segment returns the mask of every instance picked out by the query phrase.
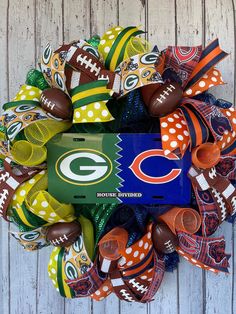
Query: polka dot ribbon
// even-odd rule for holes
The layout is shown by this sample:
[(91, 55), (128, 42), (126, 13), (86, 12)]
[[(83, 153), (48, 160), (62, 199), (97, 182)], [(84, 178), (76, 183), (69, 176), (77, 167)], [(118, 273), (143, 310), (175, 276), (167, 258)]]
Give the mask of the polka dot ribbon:
[(125, 52), (125, 49), (131, 37), (136, 36), (144, 32), (140, 30), (136, 27), (132, 27), (132, 26), (125, 28), (123, 28), (119, 26), (112, 28), (105, 33), (101, 39), (98, 49), (99, 52), (102, 56), (104, 60), (106, 68), (112, 71), (114, 71), (123, 60)]
[(112, 97), (113, 91), (107, 88), (108, 80), (100, 80), (81, 85), (75, 88), (71, 91), (72, 103), (74, 108), (73, 123), (96, 122), (106, 122), (110, 121), (114, 119), (110, 113), (106, 105), (107, 101)]
[(229, 155), (231, 156), (236, 154), (236, 140), (235, 142), (236, 134), (236, 110), (232, 107), (228, 109), (221, 109), (221, 112), (228, 118), (230, 122), (232, 127), (232, 131), (226, 130), (223, 135), (217, 143), (217, 144), (221, 150), (221, 154), (224, 155)]
[(26, 205), (29, 210), (33, 213), (47, 222), (51, 224), (53, 224), (59, 222), (70, 222), (76, 219), (74, 215), (74, 209), (72, 205), (70, 204), (61, 204), (46, 191), (39, 191), (32, 195), (31, 199), (26, 201)]
[(186, 122), (180, 109), (177, 109), (172, 113), (164, 117), (160, 118), (160, 122), (162, 139), (162, 146), (165, 155), (167, 155), (171, 152), (180, 150), (179, 151), (182, 157), (183, 156), (190, 142), (190, 138)]
[(42, 92), (39, 88), (33, 86), (27, 85), (22, 85), (20, 89), (16, 96), (14, 97), (13, 101), (27, 100), (31, 100), (39, 102), (40, 98), (40, 96)]
[(220, 71), (215, 68), (211, 68), (207, 73), (203, 75), (201, 79), (200, 79), (192, 86), (186, 90), (184, 92), (183, 96), (186, 97), (192, 97), (204, 92), (205, 91), (206, 91), (210, 88), (215, 86), (224, 84), (223, 79), (221, 75)]

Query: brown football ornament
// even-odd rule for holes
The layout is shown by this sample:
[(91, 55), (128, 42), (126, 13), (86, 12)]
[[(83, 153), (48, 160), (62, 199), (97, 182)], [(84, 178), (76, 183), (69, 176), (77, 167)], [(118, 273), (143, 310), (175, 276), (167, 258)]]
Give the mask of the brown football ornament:
[(171, 83), (166, 83), (158, 87), (154, 93), (153, 94), (147, 105), (150, 115), (154, 117), (161, 117), (166, 115), (174, 111), (178, 105), (182, 97), (183, 93), (181, 86), (176, 82), (169, 82)]
[(73, 244), (81, 233), (81, 226), (79, 222), (78, 222), (72, 221), (74, 222), (66, 223), (58, 223), (54, 224), (47, 228), (46, 237), (47, 241), (51, 243), (53, 245), (57, 247), (66, 247)]
[(178, 240), (177, 236), (172, 233), (168, 226), (163, 223), (158, 223), (153, 227), (152, 236), (153, 244), (157, 252), (160, 253), (169, 254), (175, 251), (177, 246), (178, 246)]
[(40, 100), (41, 105), (44, 110), (49, 113), (56, 117), (66, 120), (70, 119), (72, 114), (72, 103), (70, 97), (61, 90), (56, 88), (50, 88), (45, 90), (44, 90), (41, 95)]

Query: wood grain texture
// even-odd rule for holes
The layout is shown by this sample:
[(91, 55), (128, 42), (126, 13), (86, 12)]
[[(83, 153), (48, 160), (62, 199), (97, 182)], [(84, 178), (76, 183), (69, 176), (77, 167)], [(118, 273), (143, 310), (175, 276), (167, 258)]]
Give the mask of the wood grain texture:
[[(157, 44), (159, 49), (164, 49), (168, 45), (193, 45), (206, 44), (216, 37), (219, 37), (222, 48), (231, 54), (219, 66), (227, 85), (212, 90), (219, 97), (232, 101), (236, 100), (235, 33), (236, 0), (112, 0), (108, 1), (100, 0), (0, 0), (0, 44), (1, 50), (0, 77), (0, 98), (1, 104), (14, 97), (20, 85), (24, 83), (27, 71), (37, 63), (44, 47), (47, 42), (51, 42), (54, 48), (62, 43), (96, 34), (102, 35), (109, 27), (118, 24), (122, 26), (139, 25), (148, 32), (146, 36), (152, 45)], [(54, 289), (47, 275), (47, 269), (51, 248), (45, 249), (37, 253), (26, 253), (11, 237), (9, 241), (8, 224), (0, 221), (0, 314), (74, 314), (78, 313), (99, 314), (207, 314), (236, 313), (236, 291), (234, 282), (236, 269), (236, 261), (234, 254), (230, 260), (231, 270), (229, 275), (221, 274), (217, 276), (211, 273), (205, 273), (182, 260), (177, 270), (172, 273), (166, 273), (163, 282), (153, 302), (147, 305), (120, 302), (113, 294), (100, 303), (87, 298), (74, 300), (64, 300)], [(227, 252), (236, 252), (235, 227), (225, 222), (216, 234), (225, 236), (227, 243)]]

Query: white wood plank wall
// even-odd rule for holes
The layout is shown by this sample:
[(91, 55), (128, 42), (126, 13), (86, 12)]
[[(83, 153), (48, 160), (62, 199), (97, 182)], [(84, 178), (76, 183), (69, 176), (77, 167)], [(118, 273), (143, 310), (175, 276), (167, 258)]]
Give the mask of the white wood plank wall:
[[(2, 104), (14, 96), (20, 86), (24, 81), (28, 69), (36, 64), (44, 46), (49, 40), (56, 48), (58, 44), (80, 38), (87, 38), (93, 34), (101, 34), (112, 25), (119, 24), (123, 26), (134, 25), (141, 25), (148, 32), (146, 36), (152, 44), (158, 44), (159, 48), (164, 49), (168, 44), (189, 45), (206, 44), (218, 35), (222, 47), (232, 54), (219, 65), (225, 80), (228, 84), (217, 88), (216, 95), (231, 101), (235, 101), (236, 68), (235, 63), (236, 50), (235, 23), (235, 10), (236, 0), (54, 0), (0, 0), (0, 103)], [(199, 314), (204, 313), (211, 314), (231, 314), (236, 313), (236, 294), (234, 282), (234, 274), (236, 270), (236, 262), (233, 254), (230, 261), (231, 267), (230, 275), (206, 273), (182, 260), (177, 271), (165, 275), (164, 281), (154, 301), (148, 305), (121, 303), (114, 295), (101, 302), (94, 302), (89, 299), (65, 300), (57, 294), (47, 276), (47, 264), (51, 248), (34, 253), (26, 253), (17, 244), (15, 240), (10, 238), (8, 233), (9, 227), (5, 222), (0, 222), (0, 314), (72, 314), (76, 313), (107, 314)], [(232, 253), (236, 250), (235, 227), (225, 222), (217, 234), (224, 234), (227, 240), (227, 250)]]

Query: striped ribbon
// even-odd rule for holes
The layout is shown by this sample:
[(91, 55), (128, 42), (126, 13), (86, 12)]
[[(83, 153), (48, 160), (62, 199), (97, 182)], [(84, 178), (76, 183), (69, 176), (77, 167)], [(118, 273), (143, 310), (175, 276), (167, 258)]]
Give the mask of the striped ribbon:
[(197, 111), (193, 109), (190, 110), (187, 106), (181, 106), (180, 109), (182, 112), (185, 118), (189, 132), (190, 136), (190, 144), (192, 148), (193, 148), (203, 143), (207, 142), (207, 141), (209, 137), (209, 130), (207, 126), (203, 121), (201, 117)]
[(102, 101), (107, 101), (111, 98), (112, 92), (111, 90), (107, 88), (107, 85), (108, 81), (106, 80), (97, 80), (99, 81), (94, 81), (90, 83), (84, 84), (75, 88), (71, 91), (72, 101), (72, 102), (74, 109), (90, 104), (90, 103)]
[(114, 71), (117, 67), (123, 60), (126, 47), (129, 41), (132, 36), (136, 36), (144, 32), (136, 27), (131, 26), (122, 30), (114, 42), (109, 52), (105, 61), (105, 66), (106, 68), (112, 70), (110, 71)]
[(185, 89), (186, 90), (188, 89), (196, 83), (204, 74), (218, 63), (229, 54), (225, 53), (219, 46), (219, 42), (218, 38), (212, 42), (204, 49), (202, 53), (199, 61), (197, 65), (194, 69), (186, 86)]

